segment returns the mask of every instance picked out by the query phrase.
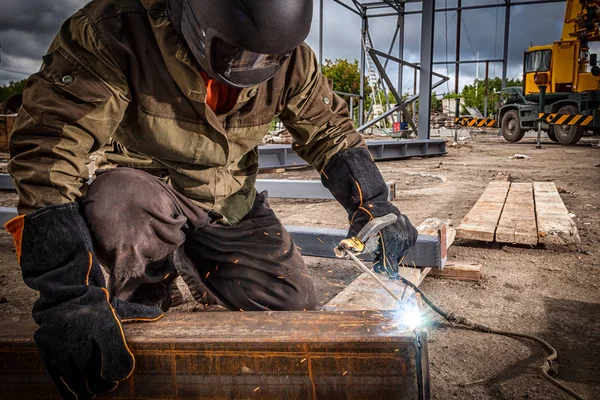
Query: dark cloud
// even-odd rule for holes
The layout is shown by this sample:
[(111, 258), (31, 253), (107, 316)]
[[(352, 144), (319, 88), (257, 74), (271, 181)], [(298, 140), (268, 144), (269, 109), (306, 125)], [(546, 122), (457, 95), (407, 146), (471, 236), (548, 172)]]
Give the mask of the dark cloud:
[(0, 65), (0, 85), (12, 80), (19, 80), (38, 69), (41, 62), (41, 57), (45, 54), (50, 42), (58, 30), (63, 21), (86, 3), (86, 0), (2, 0), (2, 11), (0, 15), (0, 42), (2, 46), (2, 61)]
[[(87, 0), (2, 0), (2, 12), (0, 16), (0, 41), (2, 45), (2, 61), (0, 68), (25, 73), (36, 71), (49, 44), (60, 25), (66, 18), (84, 5)], [(521, 76), (523, 51), (531, 44), (545, 44), (560, 38), (565, 3), (550, 3), (531, 6), (516, 6), (512, 8), (508, 67), (509, 77), (516, 78)], [(504, 8), (463, 11), (461, 59), (475, 59), (478, 51), (480, 59), (502, 57), (502, 47), (504, 23)], [(324, 11), (324, 57), (331, 59), (341, 58), (356, 59), (360, 57), (360, 18), (331, 0), (325, 0)], [(436, 12), (435, 31), (435, 61), (455, 59), (456, 12), (451, 11), (446, 13)], [(405, 16), (405, 60), (418, 63), (420, 56), (421, 16), (417, 14)], [(395, 17), (370, 19), (370, 29), (374, 48), (387, 51), (397, 22)], [(477, 74), (476, 65), (462, 65), (460, 81), (461, 86), (472, 81)], [(315, 15), (312, 32), (307, 41), (318, 52), (318, 10), (319, 0), (315, 0)], [(454, 88), (454, 65), (447, 66), (436, 66), (436, 71), (451, 75), (451, 81), (440, 88), (439, 93)], [(0, 70), (0, 85), (12, 80), (22, 79), (26, 75)], [(404, 74), (403, 91), (413, 90), (413, 72), (405, 67)], [(502, 3), (505, 0), (463, 0), (463, 6)], [(437, 8), (456, 7), (456, 0), (437, 0)], [(492, 76), (501, 76), (501, 64), (491, 64), (490, 71)], [(388, 68), (393, 81), (397, 81), (397, 67), (391, 62)], [(420, 4), (407, 4), (407, 10), (420, 10)], [(483, 63), (479, 67), (479, 76), (483, 77), (485, 67)], [(397, 55), (398, 50), (396, 45), (392, 54)]]

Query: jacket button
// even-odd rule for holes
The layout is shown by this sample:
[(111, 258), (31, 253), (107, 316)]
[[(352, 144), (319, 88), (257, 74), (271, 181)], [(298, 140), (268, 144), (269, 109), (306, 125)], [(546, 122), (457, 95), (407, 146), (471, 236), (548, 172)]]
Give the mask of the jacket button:
[(329, 97), (324, 97), (323, 100), (324, 103), (328, 105), (329, 103), (330, 105), (330, 101)]
[(255, 96), (257, 93), (257, 89), (251, 89), (248, 93), (248, 97), (250, 98)]
[(72, 84), (74, 81), (74, 77), (71, 75), (64, 75), (61, 80), (63, 84), (68, 85)]

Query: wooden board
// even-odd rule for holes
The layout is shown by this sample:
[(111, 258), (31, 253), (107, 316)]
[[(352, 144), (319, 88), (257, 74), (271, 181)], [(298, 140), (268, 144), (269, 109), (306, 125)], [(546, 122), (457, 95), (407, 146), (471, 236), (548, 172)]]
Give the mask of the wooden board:
[(488, 186), (480, 198), (475, 205), (463, 219), (457, 229), (457, 238), (468, 239), (490, 242), (494, 241), (496, 229), (510, 186), (510, 182), (498, 181), (491, 181)]
[[(327, 304), (322, 309), (328, 311), (363, 310), (393, 310), (399, 308), (396, 300), (389, 295), (369, 274), (363, 273), (350, 284)], [(437, 219), (427, 219), (422, 224), (417, 227), (419, 234), (428, 235), (436, 235), (441, 232), (445, 232), (445, 237), (446, 249), (451, 245), (455, 237), (456, 233), (454, 229), (448, 226), (448, 222)], [(401, 276), (418, 286), (432, 269), (429, 268), (400, 267), (399, 272)], [(413, 294), (413, 290), (397, 280), (393, 280), (380, 274), (380, 279), (398, 296), (404, 299), (410, 298)]]
[(537, 245), (538, 241), (537, 228), (532, 183), (512, 183), (496, 230), (496, 234), (495, 238), (497, 242), (530, 245)]
[(533, 184), (534, 189), (535, 207), (537, 219), (537, 231), (539, 243), (564, 245), (569, 244), (580, 243), (580, 238), (578, 234), (577, 228), (562, 200), (553, 182), (537, 182)]
[(461, 262), (448, 262), (443, 270), (434, 269), (430, 271), (428, 276), (440, 277), (440, 278), (464, 281), (479, 281), (481, 278), (481, 264), (476, 264)]

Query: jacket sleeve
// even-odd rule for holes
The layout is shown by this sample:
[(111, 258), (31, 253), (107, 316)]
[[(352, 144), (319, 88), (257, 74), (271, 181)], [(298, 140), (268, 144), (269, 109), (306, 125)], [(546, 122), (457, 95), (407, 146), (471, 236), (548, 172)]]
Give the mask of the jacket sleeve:
[(279, 117), (283, 123), (293, 136), (294, 141), (293, 148), (296, 153), (319, 171), (321, 171), (333, 155), (342, 150), (349, 148), (366, 146), (362, 137), (354, 128), (346, 102), (333, 92), (326, 78), (320, 73), (316, 57), (311, 49), (304, 43), (296, 50), (291, 58), (288, 68), (288, 75), (290, 79), (286, 105)]
[(107, 47), (98, 35), (84, 12), (80, 11), (66, 21), (52, 43), (39, 71), (28, 79), (23, 95), (23, 104), (16, 121), (9, 145), (11, 159), (7, 169), (14, 179), (19, 196), (18, 210), (22, 214), (30, 213), (45, 206), (73, 202), (82, 195), (81, 188), (90, 175), (86, 165), (90, 153), (99, 149), (108, 141), (118, 126), (128, 104), (126, 80)]

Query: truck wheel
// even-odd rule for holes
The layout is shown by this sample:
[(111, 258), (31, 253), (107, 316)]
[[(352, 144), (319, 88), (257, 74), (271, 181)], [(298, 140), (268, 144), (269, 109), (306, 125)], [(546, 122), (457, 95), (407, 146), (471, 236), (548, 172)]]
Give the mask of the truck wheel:
[(547, 135), (551, 141), (556, 142), (558, 142), (558, 140), (554, 131), (554, 125), (550, 125), (547, 131)]
[[(569, 125), (554, 125), (554, 133), (558, 142), (565, 145), (573, 145), (577, 143), (581, 138), (585, 132), (585, 128), (581, 126)], [(578, 108), (573, 105), (565, 105), (558, 110), (557, 114), (568, 114), (573, 115), (578, 114)]]
[(516, 110), (508, 110), (504, 115), (501, 122), (501, 126), (502, 134), (505, 139), (510, 142), (517, 142), (522, 139), (526, 131), (520, 127), (520, 123), (518, 114)]

